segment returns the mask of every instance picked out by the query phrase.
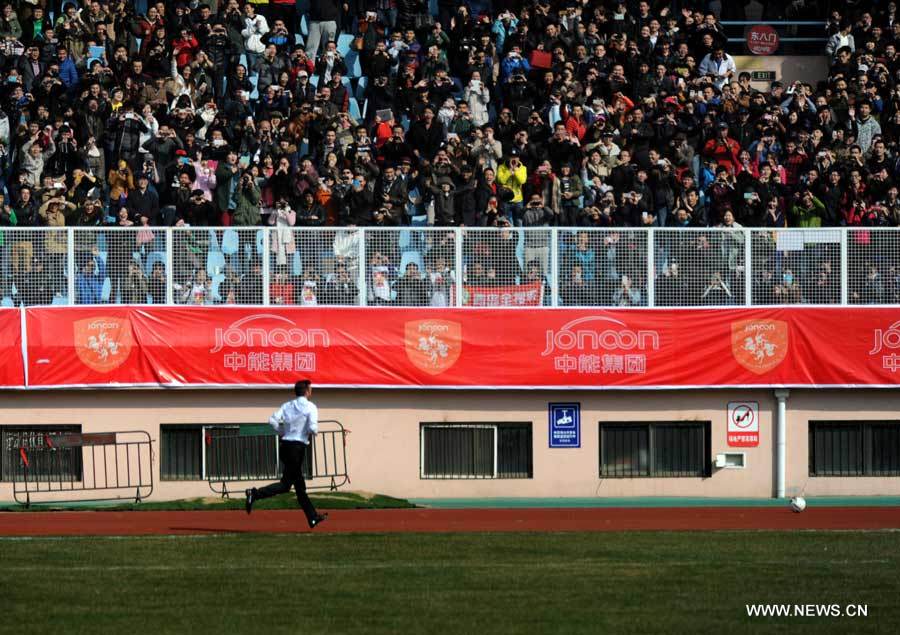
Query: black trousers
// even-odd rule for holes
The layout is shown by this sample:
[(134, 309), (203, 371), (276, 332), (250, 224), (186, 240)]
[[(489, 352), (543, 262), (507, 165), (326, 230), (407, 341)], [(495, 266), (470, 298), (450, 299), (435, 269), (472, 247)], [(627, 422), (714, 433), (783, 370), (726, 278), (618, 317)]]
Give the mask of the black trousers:
[(256, 490), (256, 499), (263, 499), (289, 492), (292, 486), (294, 487), (298, 502), (309, 522), (315, 518), (317, 513), (307, 494), (305, 482), (303, 475), (303, 465), (307, 448), (307, 444), (297, 441), (280, 441), (280, 458), (283, 464), (283, 473), (280, 481)]

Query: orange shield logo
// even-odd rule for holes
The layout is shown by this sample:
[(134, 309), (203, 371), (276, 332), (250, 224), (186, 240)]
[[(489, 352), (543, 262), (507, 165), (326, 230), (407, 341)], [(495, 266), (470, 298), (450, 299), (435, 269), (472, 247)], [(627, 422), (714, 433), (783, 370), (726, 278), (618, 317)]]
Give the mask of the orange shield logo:
[(432, 375), (439, 375), (453, 366), (459, 358), (462, 346), (462, 327), (460, 323), (437, 319), (425, 319), (405, 323), (405, 347), (408, 358), (416, 367)]
[(788, 327), (787, 323), (779, 320), (758, 320), (750, 319), (732, 323), (732, 348), (733, 356), (739, 364), (748, 370), (756, 374), (761, 375), (775, 368), (785, 359), (789, 347)]
[(133, 345), (132, 325), (128, 319), (115, 317), (98, 316), (74, 322), (74, 339), (76, 352), (79, 358), (86, 366), (99, 373), (108, 373), (122, 365), (129, 356)]

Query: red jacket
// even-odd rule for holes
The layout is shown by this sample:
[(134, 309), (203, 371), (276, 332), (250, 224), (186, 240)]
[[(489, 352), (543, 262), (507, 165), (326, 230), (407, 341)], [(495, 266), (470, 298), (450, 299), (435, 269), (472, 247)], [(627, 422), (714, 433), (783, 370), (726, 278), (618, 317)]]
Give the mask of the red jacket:
[(175, 58), (178, 69), (190, 64), (193, 60), (196, 53), (199, 49), (199, 43), (195, 36), (191, 35), (187, 40), (179, 38), (172, 42), (173, 51), (177, 51)]
[(742, 171), (739, 158), (740, 146), (734, 139), (726, 138), (724, 142), (717, 137), (707, 141), (703, 149), (703, 156), (712, 158), (716, 161), (718, 165), (728, 168), (731, 173), (737, 174)]

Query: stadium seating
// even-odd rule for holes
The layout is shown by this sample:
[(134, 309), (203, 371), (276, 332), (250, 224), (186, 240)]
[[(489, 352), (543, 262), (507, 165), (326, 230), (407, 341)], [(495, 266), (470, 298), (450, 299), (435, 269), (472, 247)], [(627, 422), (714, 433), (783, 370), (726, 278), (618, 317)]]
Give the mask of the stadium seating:
[(346, 58), (351, 52), (353, 43), (355, 38), (353, 34), (349, 33), (343, 33), (339, 35), (336, 43), (337, 51), (342, 57)]

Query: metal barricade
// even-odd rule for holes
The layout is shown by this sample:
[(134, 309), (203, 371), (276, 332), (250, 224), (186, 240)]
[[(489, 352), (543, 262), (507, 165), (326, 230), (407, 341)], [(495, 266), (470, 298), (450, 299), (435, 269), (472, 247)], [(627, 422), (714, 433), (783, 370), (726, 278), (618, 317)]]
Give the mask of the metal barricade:
[(60, 503), (131, 499), (138, 503), (153, 492), (153, 460), (150, 434), (143, 431), (89, 433), (75, 433), (44, 435), (42, 444), (29, 447), (21, 446), (15, 449), (18, 459), (13, 474), (13, 489), (15, 501), (26, 506), (36, 503)]
[[(218, 429), (216, 434), (207, 433), (205, 437), (206, 446), (205, 455), (207, 480), (211, 490), (227, 499), (231, 493), (242, 490), (228, 490), (229, 483), (256, 481), (277, 480), (281, 477), (282, 470), (278, 450), (278, 437), (271, 434), (259, 435), (222, 434), (223, 430)], [(319, 431), (307, 448), (304, 464), (304, 477), (307, 481), (307, 490), (325, 489), (334, 491), (350, 482), (346, 453), (346, 437), (349, 433), (340, 422), (333, 420), (321, 420)]]

